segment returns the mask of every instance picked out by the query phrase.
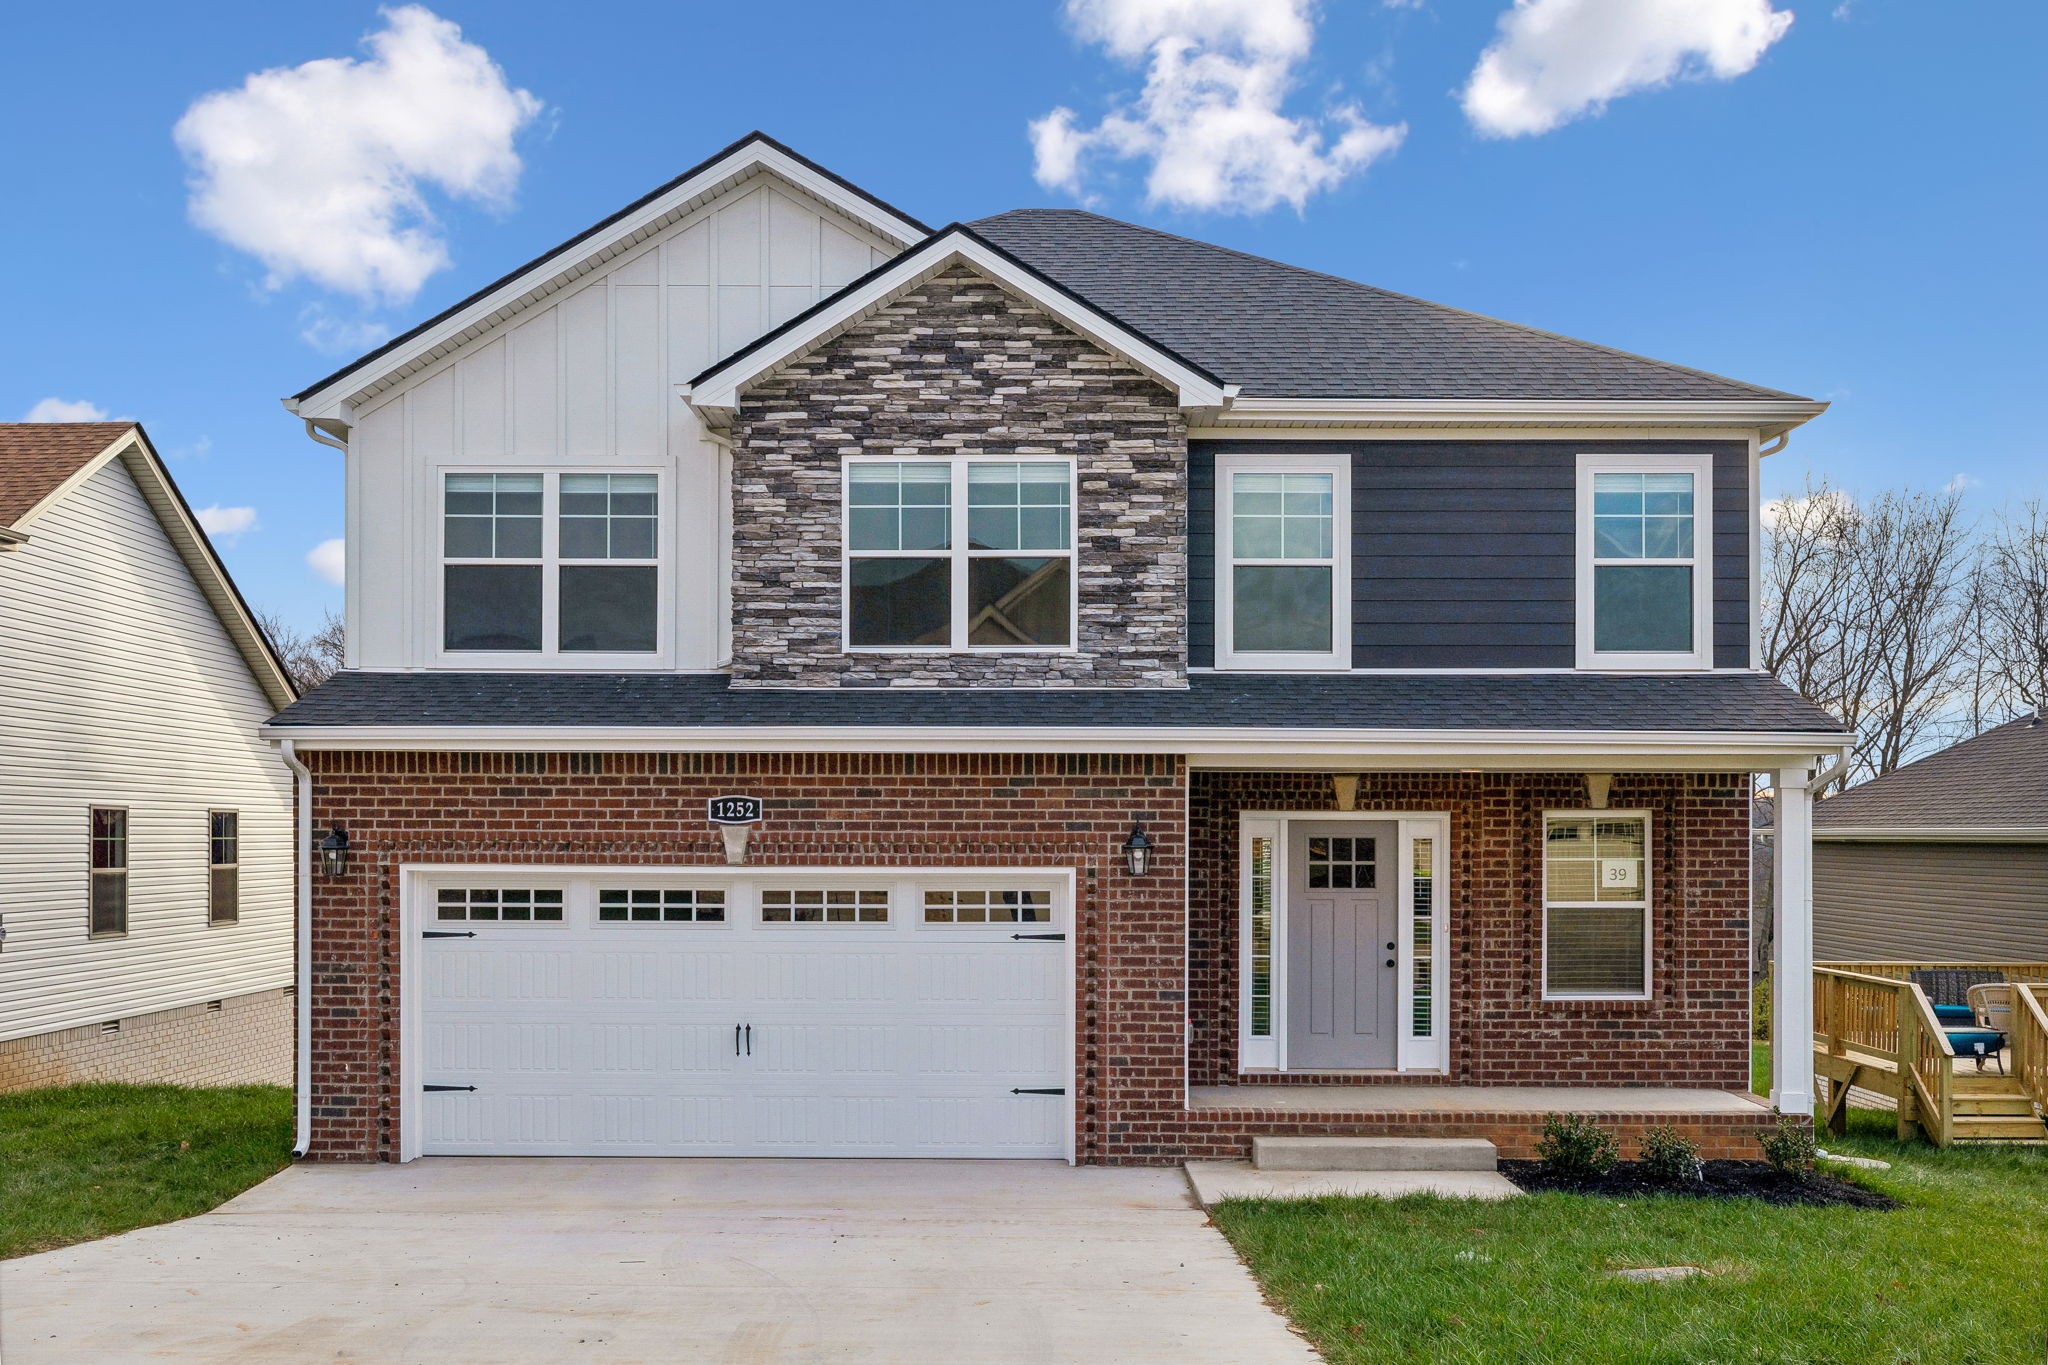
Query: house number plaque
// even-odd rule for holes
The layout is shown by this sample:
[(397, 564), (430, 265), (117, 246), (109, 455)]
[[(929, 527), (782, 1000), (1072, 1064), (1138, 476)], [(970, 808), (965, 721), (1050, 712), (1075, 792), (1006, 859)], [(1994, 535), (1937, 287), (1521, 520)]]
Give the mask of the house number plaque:
[(723, 825), (746, 825), (760, 822), (763, 817), (763, 803), (760, 797), (739, 795), (728, 795), (708, 799), (707, 817), (710, 822)]

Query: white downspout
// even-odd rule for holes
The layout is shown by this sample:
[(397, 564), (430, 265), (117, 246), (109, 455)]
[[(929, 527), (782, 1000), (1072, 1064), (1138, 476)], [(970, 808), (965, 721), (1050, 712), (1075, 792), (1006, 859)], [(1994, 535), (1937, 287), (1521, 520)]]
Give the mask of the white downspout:
[(312, 773), (296, 754), (293, 739), (281, 740), (281, 757), (295, 775), (297, 856), (296, 863), (295, 917), (297, 940), (295, 977), (297, 1013), (295, 1077), (296, 1121), (292, 1157), (303, 1159), (310, 1147), (311, 1098), (310, 1093), (312, 966)]

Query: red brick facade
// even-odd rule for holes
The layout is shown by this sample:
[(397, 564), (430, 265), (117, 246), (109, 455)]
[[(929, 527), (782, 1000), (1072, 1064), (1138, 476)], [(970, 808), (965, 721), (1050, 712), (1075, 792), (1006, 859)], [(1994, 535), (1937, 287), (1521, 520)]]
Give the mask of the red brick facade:
[[(721, 864), (723, 851), (703, 801), (739, 787), (766, 797), (767, 814), (749, 849), (752, 866), (1052, 866), (1075, 871), (1077, 1153), (1085, 1163), (1173, 1162), (1191, 1156), (1242, 1155), (1252, 1134), (1417, 1132), (1417, 1116), (1186, 1109), (1185, 1085), (1227, 1083), (1235, 1073), (1235, 811), (1331, 808), (1327, 776), (1192, 773), (1176, 757), (1034, 756), (340, 753), (307, 754), (315, 775), (315, 823), (348, 829), (352, 864), (343, 879), (314, 878), (312, 1155), (329, 1159), (395, 1159), (399, 1151), (399, 868), (412, 863)], [(1642, 1004), (1543, 1004), (1538, 983), (1541, 811), (1584, 803), (1575, 776), (1367, 776), (1358, 808), (1451, 812), (1451, 1081), (1480, 1084), (1664, 1084), (1742, 1089), (1747, 1084), (1747, 779), (1741, 776), (1616, 778), (1611, 804), (1654, 812), (1654, 999)], [(1528, 1120), (1480, 1113), (1426, 1129), (1493, 1134), (1511, 1155), (1527, 1150)], [(1749, 1124), (1725, 1119), (1693, 1125), (1711, 1155), (1754, 1155)], [(1152, 876), (1127, 875), (1120, 845), (1139, 816), (1158, 847)], [(1646, 1121), (1621, 1115), (1614, 1124), (1631, 1135)]]

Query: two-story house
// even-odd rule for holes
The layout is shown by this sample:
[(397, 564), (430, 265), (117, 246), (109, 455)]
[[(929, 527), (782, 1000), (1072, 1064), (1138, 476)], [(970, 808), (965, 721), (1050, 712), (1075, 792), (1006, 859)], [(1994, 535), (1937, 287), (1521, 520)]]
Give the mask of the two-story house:
[(936, 231), (757, 134), (286, 402), (346, 462), (349, 669), (273, 721), (310, 801), (309, 1073), (300, 1145), (321, 1158), (406, 1159), (422, 1153), (1029, 1156), (1126, 1163), (1241, 1154), (1254, 1134), (1484, 1133), (1525, 1152), (1547, 1107), (1596, 1110), (1627, 1131), (1676, 1122), (1715, 1154), (1748, 1155), (1769, 1110), (1749, 1098), (1748, 814), (1753, 772), (1772, 773), (1783, 809), (1777, 1105), (1809, 1113), (1805, 781), (1844, 741), (1836, 722), (1757, 667), (1758, 461), (1824, 405), (1073, 210), (1023, 210)]

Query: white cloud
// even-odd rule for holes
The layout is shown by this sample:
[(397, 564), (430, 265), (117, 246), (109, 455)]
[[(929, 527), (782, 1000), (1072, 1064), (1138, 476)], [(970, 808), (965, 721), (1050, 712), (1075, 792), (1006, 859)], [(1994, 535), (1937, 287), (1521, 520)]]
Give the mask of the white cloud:
[(197, 510), (194, 515), (209, 537), (223, 545), (232, 545), (245, 533), (258, 528), (257, 510), (251, 506), (225, 507), (215, 504)]
[(306, 562), (316, 575), (329, 583), (341, 586), (345, 581), (345, 541), (341, 538), (332, 538), (319, 543), (306, 556)]
[(41, 399), (29, 410), (23, 420), (32, 423), (94, 422), (108, 420), (108, 411), (86, 400), (66, 400), (52, 396)]
[(1793, 13), (1773, 9), (1772, 0), (1519, 0), (1499, 18), (1497, 39), (1483, 52), (1463, 92), (1463, 109), (1476, 130), (1489, 137), (1539, 135), (1580, 117), (1602, 112), (1609, 101), (1633, 92), (1661, 87), (1680, 79), (1732, 79), (1751, 70), (1793, 23)]
[(1958, 472), (1944, 487), (1944, 492), (1961, 493), (1973, 488), (1982, 486), (1983, 481), (1979, 478), (1966, 472)]
[(167, 452), (173, 460), (204, 459), (211, 453), (212, 447), (210, 436), (202, 434), (187, 445), (173, 448)]
[(1805, 511), (1826, 512), (1851, 522), (1861, 516), (1860, 509), (1852, 495), (1838, 488), (1827, 488), (1809, 497), (1766, 499), (1760, 505), (1760, 520), (1767, 529), (1775, 529), (1789, 512), (1797, 514)]
[(301, 339), (315, 349), (328, 354), (358, 354), (375, 348), (390, 337), (391, 329), (383, 323), (370, 319), (349, 320), (336, 317), (318, 304), (312, 304), (300, 313)]
[(1061, 106), (1028, 125), (1039, 184), (1085, 198), (1089, 169), (1097, 160), (1149, 160), (1148, 202), (1183, 209), (1258, 213), (1287, 202), (1300, 212), (1310, 196), (1342, 182), (1398, 147), (1406, 127), (1372, 124), (1355, 103), (1335, 103), (1318, 116), (1292, 116), (1281, 112), (1300, 64), (1310, 56), (1314, 44), (1313, 0), (1067, 0), (1066, 14), (1080, 36), (1126, 65), (1146, 68), (1143, 92), (1111, 109), (1094, 127), (1082, 126), (1073, 110)]
[(327, 58), (253, 73), (236, 89), (204, 94), (183, 113), (173, 135), (191, 170), (189, 212), (194, 224), (263, 262), (271, 289), (299, 277), (367, 299), (408, 302), (426, 278), (449, 262), (448, 248), (423, 192), (428, 188), (497, 209), (508, 205), (523, 168), (512, 139), (543, 107), (530, 92), (512, 87), (484, 49), (463, 40), (460, 28), (417, 4), (381, 11), (386, 26), (366, 37), (367, 58)]

